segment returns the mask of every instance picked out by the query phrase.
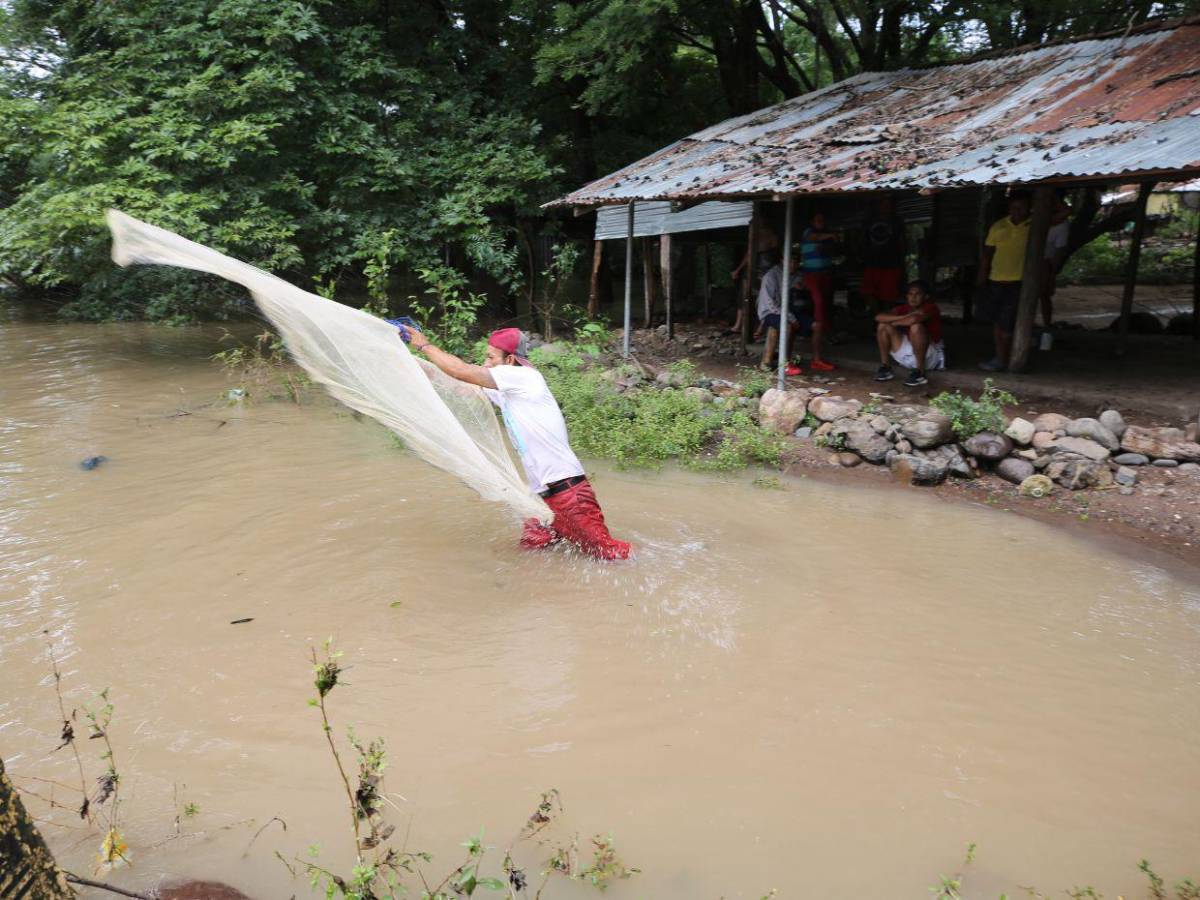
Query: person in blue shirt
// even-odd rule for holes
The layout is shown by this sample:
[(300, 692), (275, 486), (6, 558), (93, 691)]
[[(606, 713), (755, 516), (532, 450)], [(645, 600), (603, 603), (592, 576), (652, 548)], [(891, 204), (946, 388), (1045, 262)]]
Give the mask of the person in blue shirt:
[(815, 212), (811, 220), (811, 225), (803, 231), (801, 245), (803, 276), (804, 285), (813, 302), (812, 351), (813, 357), (809, 367), (814, 371), (833, 371), (836, 367), (822, 358), (821, 351), (822, 337), (829, 323), (833, 296), (833, 255), (837, 241), (837, 235), (827, 229), (825, 213)]

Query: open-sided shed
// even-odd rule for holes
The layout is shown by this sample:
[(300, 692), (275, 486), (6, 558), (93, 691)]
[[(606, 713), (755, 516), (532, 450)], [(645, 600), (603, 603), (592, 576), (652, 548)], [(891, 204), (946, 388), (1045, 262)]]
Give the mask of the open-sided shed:
[[(784, 251), (790, 252), (793, 201), (797, 198), (900, 190), (928, 194), (980, 187), (1022, 185), (1035, 190), (1029, 247), (1032, 260), (1044, 244), (1055, 186), (1120, 182), (1143, 184), (1138, 201), (1143, 209), (1150, 184), (1200, 176), (1200, 18), (1148, 24), (1125, 32), (996, 53), (969, 62), (918, 69), (863, 73), (830, 86), (707, 128), (548, 204), (586, 209), (645, 201), (668, 201), (678, 209), (710, 200), (786, 200)], [(1026, 265), (1012, 364), (1018, 370), (1028, 362), (1040, 265)], [(1129, 283), (1122, 309), (1126, 319), (1133, 300)], [(629, 285), (626, 281), (626, 340), (629, 332)], [(627, 215), (626, 238), (632, 250), (631, 218)]]

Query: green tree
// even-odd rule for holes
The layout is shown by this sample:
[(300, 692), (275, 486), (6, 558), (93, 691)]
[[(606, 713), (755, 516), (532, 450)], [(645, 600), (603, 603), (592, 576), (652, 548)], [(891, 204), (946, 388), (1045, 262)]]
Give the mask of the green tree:
[[(385, 300), (398, 276), (441, 261), (446, 244), (457, 243), (468, 258), (484, 247), (506, 212), (525, 204), (553, 173), (538, 143), (538, 124), (484, 96), (461, 70), (462, 39), (442, 11), (416, 3), (401, 12), (384, 3), (278, 0), (144, 0), (116, 5), (16, 0), (0, 25), (0, 52), (11, 61), (0, 77), (0, 159), (0, 273), (22, 287), (81, 291), (69, 310), (87, 316), (191, 317), (212, 310), (213, 286), (185, 273), (113, 269), (108, 262), (102, 211), (112, 205), (298, 281), (312, 279), (329, 290), (349, 284)], [(480, 253), (473, 263), (504, 266), (512, 256)], [(226, 293), (215, 311), (227, 310), (234, 298)]]

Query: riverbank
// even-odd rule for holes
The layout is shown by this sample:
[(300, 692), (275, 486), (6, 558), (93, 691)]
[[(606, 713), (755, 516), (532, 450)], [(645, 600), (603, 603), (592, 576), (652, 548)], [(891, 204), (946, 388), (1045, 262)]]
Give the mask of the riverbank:
[[(1200, 564), (1200, 467), (1185, 459), (1158, 461), (1126, 450), (1094, 419), (1107, 409), (1110, 420), (1135, 426), (1130, 437), (1175, 435), (1186, 444), (1185, 423), (1164, 414), (1138, 412), (1144, 405), (1133, 388), (1129, 400), (1093, 407), (1078, 396), (1056, 402), (1044, 396), (1033, 402), (1019, 396), (999, 406), (1004, 419), (997, 432), (1015, 420), (1028, 432), (1020, 442), (995, 434), (1002, 451), (996, 459), (974, 458), (948, 433), (939, 439), (951, 471), (916, 480), (938, 482), (915, 488), (944, 498), (996, 508), (1066, 528), (1079, 535), (1127, 541), (1193, 565)], [(749, 461), (795, 476), (812, 476), (849, 483), (866, 481), (907, 486), (914, 480), (911, 467), (898, 476), (888, 451), (929, 455), (906, 445), (902, 435), (886, 432), (900, 420), (933, 411), (928, 404), (953, 384), (971, 383), (970, 372), (953, 381), (938, 373), (929, 386), (905, 388), (901, 379), (879, 385), (857, 367), (788, 379), (788, 394), (804, 407), (761, 431), (780, 431), (778, 443)], [(722, 336), (718, 330), (690, 327), (668, 342), (662, 330), (635, 332), (633, 347), (636, 371), (611, 354), (593, 356), (590, 366), (605, 369), (605, 380), (621, 393), (690, 393), (706, 416), (712, 416), (711, 401), (726, 419), (751, 411), (757, 424), (762, 418), (760, 395), (774, 376), (747, 367), (749, 359), (725, 352), (736, 339)], [(679, 454), (685, 464), (711, 467), (713, 444), (703, 451), (694, 447)], [(1044, 471), (1057, 483), (1023, 494), (1019, 481)], [(868, 429), (874, 409), (892, 416)], [(849, 431), (860, 431), (858, 447), (845, 445)], [(1077, 437), (1078, 428), (1110, 444), (1097, 447), (1090, 437)], [(541, 360), (553, 372), (558, 347)], [(818, 419), (812, 415), (813, 401), (830, 410)], [(996, 472), (1000, 457), (1012, 457), (1004, 466), (1008, 481)], [(1058, 429), (1041, 435), (1047, 421)], [(1135, 465), (1116, 465), (1115, 458)], [(960, 392), (970, 401), (969, 387)], [(1059, 440), (1064, 446), (1045, 446)]]

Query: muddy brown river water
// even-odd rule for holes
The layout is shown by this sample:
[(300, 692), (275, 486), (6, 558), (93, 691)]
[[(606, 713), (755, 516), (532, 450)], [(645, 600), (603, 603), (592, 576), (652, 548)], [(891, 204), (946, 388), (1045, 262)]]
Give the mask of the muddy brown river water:
[[(329, 697), (336, 727), (387, 740), (389, 816), (409, 845), (436, 854), (430, 873), (449, 871), (469, 834), (503, 848), (550, 786), (565, 798), (560, 834), (611, 834), (622, 857), (642, 873), (609, 889), (613, 898), (822, 897), (927, 897), (939, 874), (959, 871), (966, 842), (978, 843), (964, 895), (983, 898), (1091, 884), (1110, 895), (1142, 896), (1137, 860), (1147, 856), (1169, 878), (1200, 874), (1200, 583), (1195, 572), (1084, 541), (1043, 524), (916, 493), (787, 480), (782, 491), (684, 471), (624, 472), (596, 464), (594, 482), (615, 532), (641, 547), (636, 562), (606, 566), (560, 552), (522, 556), (508, 515), (395, 447), (383, 430), (325, 404), (219, 403), (230, 384), (210, 361), (215, 333), (135, 325), (65, 326), (10, 321), (0, 326), (0, 750), (20, 786), (47, 793), (46, 779), (76, 782), (73, 760), (56, 746), (59, 724), (43, 630), (58, 644), (69, 704), (111, 687), (125, 827), (135, 865), (105, 877), (144, 890), (168, 876), (219, 877), (258, 899), (309, 895), (281, 864), (319, 843), (323, 861), (348, 870), (348, 816), (311, 697), (309, 649), (331, 635), (345, 654), (346, 682)], [(32, 796), (28, 801), (64, 865), (88, 874), (100, 838)], [(587, 897), (591, 887), (559, 883), (545, 897)], [(174, 816), (185, 801), (200, 807), (175, 836)], [(526, 846), (518, 856), (534, 870), (546, 851)], [(83, 744), (90, 771), (98, 774), (96, 741)], [(79, 460), (101, 454), (109, 461), (83, 472)]]

